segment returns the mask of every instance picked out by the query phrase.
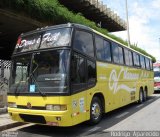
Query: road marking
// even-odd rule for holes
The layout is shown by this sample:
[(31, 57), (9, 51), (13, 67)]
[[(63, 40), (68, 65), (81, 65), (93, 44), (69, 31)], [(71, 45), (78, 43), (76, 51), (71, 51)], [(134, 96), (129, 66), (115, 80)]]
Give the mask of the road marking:
[(136, 106), (136, 108), (139, 108), (145, 105), (143, 104)]
[(123, 117), (129, 113), (130, 112), (125, 112), (119, 115), (115, 117), (117, 118), (119, 118)]
[(20, 126), (12, 128), (5, 130), (3, 131), (16, 131), (23, 128), (35, 125), (35, 124), (30, 123), (32, 124), (27, 124)]
[(93, 132), (101, 128), (102, 127), (95, 127), (93, 128), (88, 131), (89, 132)]

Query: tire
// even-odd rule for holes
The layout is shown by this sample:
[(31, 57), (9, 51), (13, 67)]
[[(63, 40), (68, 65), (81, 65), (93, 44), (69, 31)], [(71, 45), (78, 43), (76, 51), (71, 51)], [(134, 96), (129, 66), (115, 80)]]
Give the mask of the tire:
[(147, 93), (148, 92), (144, 91), (143, 96), (143, 100), (146, 101), (147, 99)]
[(91, 100), (90, 113), (90, 117), (89, 124), (92, 125), (93, 125), (97, 124), (101, 121), (103, 112), (102, 108), (102, 104), (99, 98), (97, 97), (93, 97), (92, 102)]
[(142, 90), (140, 89), (139, 95), (139, 99), (138, 103), (140, 104), (143, 103), (144, 99), (144, 95)]

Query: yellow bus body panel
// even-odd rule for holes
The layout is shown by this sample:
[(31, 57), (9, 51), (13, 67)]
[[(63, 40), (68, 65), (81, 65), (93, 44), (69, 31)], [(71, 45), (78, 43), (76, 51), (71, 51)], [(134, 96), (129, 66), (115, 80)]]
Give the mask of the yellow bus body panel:
[[(139, 100), (139, 93), (140, 89), (147, 90), (147, 94), (148, 96), (152, 94), (154, 90), (153, 83), (153, 72), (141, 69), (137, 69), (132, 67), (128, 67), (124, 66), (101, 62), (97, 62), (97, 82), (95, 86), (83, 91), (77, 93), (70, 96), (50, 96), (46, 97), (38, 96), (8, 96), (8, 102), (16, 102), (17, 106), (26, 106), (29, 101), (33, 107), (44, 107), (48, 104), (61, 105), (67, 105), (67, 111), (54, 111), (42, 110), (15, 108), (8, 108), (8, 111), (11, 115), (12, 119), (18, 121), (25, 122), (20, 116), (20, 114), (32, 115), (39, 116), (44, 116), (46, 123), (59, 123), (55, 126), (72, 126), (78, 124), (82, 122), (90, 119), (90, 107), (92, 99), (95, 94), (101, 94), (104, 99), (104, 104), (105, 112), (108, 112), (126, 105)], [(57, 116), (61, 118), (61, 121), (57, 120)]]

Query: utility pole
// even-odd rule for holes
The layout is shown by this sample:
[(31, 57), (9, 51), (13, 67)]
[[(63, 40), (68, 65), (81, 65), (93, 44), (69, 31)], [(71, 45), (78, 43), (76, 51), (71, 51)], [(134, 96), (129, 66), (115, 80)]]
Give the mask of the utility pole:
[(125, 0), (126, 8), (126, 14), (127, 26), (127, 31), (128, 43), (128, 47), (130, 47), (130, 38), (129, 25), (128, 12), (128, 5), (127, 0)]

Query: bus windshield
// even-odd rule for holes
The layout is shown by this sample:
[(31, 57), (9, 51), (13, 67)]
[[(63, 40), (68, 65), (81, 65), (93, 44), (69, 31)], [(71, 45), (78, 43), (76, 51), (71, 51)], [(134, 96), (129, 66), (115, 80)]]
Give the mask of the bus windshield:
[(10, 90), (12, 92), (18, 93), (25, 92), (33, 93), (40, 92), (59, 93), (68, 91), (68, 75), (69, 61), (70, 51), (68, 50), (52, 50), (50, 51), (43, 51), (25, 55), (18, 56), (13, 58), (12, 73), (11, 79)]
[(60, 29), (55, 29), (39, 32), (28, 35), (26, 35), (19, 37), (14, 53), (20, 52), (24, 52), (34, 50), (49, 48), (60, 47), (64, 46), (68, 46), (70, 45), (71, 33), (71, 28), (58, 28)]

